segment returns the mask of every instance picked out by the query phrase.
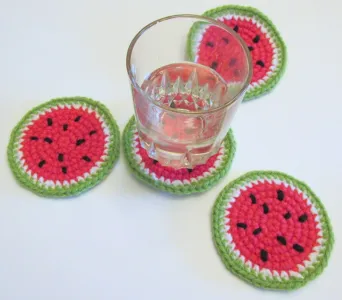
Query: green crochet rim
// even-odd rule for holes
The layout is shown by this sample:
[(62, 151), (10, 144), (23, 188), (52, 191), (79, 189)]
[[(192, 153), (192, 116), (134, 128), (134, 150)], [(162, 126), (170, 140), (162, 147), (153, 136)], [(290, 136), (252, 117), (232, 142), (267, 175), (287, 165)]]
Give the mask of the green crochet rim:
[[(284, 74), (287, 62), (287, 51), (286, 46), (281, 36), (276, 27), (270, 19), (260, 11), (255, 8), (247, 6), (231, 5), (225, 5), (207, 11), (202, 15), (210, 18), (217, 19), (229, 14), (232, 15), (245, 16), (250, 17), (255, 19), (266, 28), (270, 36), (276, 45), (278, 50), (278, 59), (279, 63), (271, 76), (263, 83), (254, 87), (251, 84), (244, 97), (244, 102), (260, 97), (272, 91), (280, 80), (283, 75)], [(192, 26), (188, 35), (187, 44), (187, 56), (190, 61), (195, 61), (196, 47), (195, 47), (197, 35), (204, 23), (198, 22)]]
[[(257, 287), (276, 290), (293, 290), (301, 287), (321, 274), (323, 270), (327, 265), (334, 243), (334, 236), (329, 218), (323, 205), (319, 199), (309, 187), (304, 183), (286, 174), (275, 171), (252, 171), (240, 177), (227, 185), (219, 195), (214, 205), (212, 213), (212, 230), (214, 243), (221, 258), (227, 269), (245, 281)], [(270, 180), (278, 180), (294, 186), (305, 193), (317, 210), (320, 217), (320, 221), (322, 228), (324, 244), (318, 255), (319, 259), (309, 267), (300, 272), (303, 278), (299, 278), (291, 276), (287, 279), (282, 278), (281, 281), (275, 277), (263, 277), (263, 275), (250, 268), (246, 265), (233, 253), (225, 236), (225, 218), (227, 206), (235, 192), (252, 181), (261, 179)]]
[[(119, 156), (120, 146), (120, 134), (119, 129), (113, 117), (108, 109), (101, 103), (85, 97), (69, 97), (65, 98), (59, 98), (53, 99), (34, 108), (27, 113), (14, 128), (11, 134), (7, 150), (7, 153), (9, 165), (17, 181), (24, 187), (30, 190), (39, 196), (60, 198), (72, 196), (75, 196), (93, 187), (102, 181), (111, 171)], [(19, 140), (23, 131), (29, 124), (33, 117), (45, 111), (50, 108), (60, 105), (74, 105), (76, 104), (85, 106), (90, 108), (97, 112), (104, 120), (109, 130), (108, 153), (106, 158), (97, 171), (81, 181), (67, 185), (50, 187), (42, 184), (27, 173), (20, 165), (20, 160), (17, 156), (17, 152), (20, 144)]]
[(183, 195), (204, 192), (213, 187), (222, 177), (226, 175), (230, 168), (235, 154), (236, 144), (232, 130), (229, 130), (223, 142), (225, 150), (221, 163), (210, 175), (195, 182), (191, 182), (190, 184), (184, 184), (178, 185), (168, 184), (155, 179), (150, 175), (146, 174), (135, 158), (134, 153), (133, 141), (136, 130), (136, 126), (135, 117), (133, 116), (129, 121), (124, 130), (123, 135), (123, 142), (124, 154), (127, 162), (130, 169), (137, 178), (143, 182), (157, 189), (174, 194)]

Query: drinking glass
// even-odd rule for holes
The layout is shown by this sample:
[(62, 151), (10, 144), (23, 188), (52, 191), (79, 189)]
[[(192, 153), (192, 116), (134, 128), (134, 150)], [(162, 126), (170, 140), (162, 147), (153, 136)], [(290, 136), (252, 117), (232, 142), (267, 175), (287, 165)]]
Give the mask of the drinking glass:
[[(205, 17), (193, 15), (173, 15), (155, 21), (142, 28), (132, 40), (127, 53), (126, 64), (132, 90), (135, 113), (136, 125), (141, 144), (150, 157), (158, 161), (161, 165), (176, 168), (191, 168), (204, 163), (213, 155), (217, 153), (222, 142), (229, 129), (233, 118), (238, 107), (241, 102), (250, 82), (252, 74), (251, 59), (248, 48), (241, 38), (231, 29), (223, 23)], [(239, 59), (239, 63), (234, 68), (231, 78), (224, 80), (215, 70), (231, 67), (219, 61), (204, 64), (200, 62), (194, 49), (199, 49), (204, 35), (214, 28), (222, 40), (218, 50), (211, 49), (201, 54), (215, 57), (215, 50), (221, 53), (234, 53)], [(214, 44), (206, 43), (209, 48)]]

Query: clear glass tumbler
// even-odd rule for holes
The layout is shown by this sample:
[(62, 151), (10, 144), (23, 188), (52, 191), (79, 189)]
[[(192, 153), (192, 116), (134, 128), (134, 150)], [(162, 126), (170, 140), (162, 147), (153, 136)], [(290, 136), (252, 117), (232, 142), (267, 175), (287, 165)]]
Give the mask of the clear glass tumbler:
[[(151, 158), (158, 160), (161, 165), (177, 168), (191, 168), (206, 162), (208, 158), (216, 153), (229, 129), (232, 120), (237, 108), (241, 102), (250, 82), (252, 74), (251, 58), (247, 46), (243, 41), (234, 31), (224, 24), (209, 18), (193, 15), (174, 15), (157, 20), (149, 24), (139, 31), (131, 42), (127, 54), (126, 64), (132, 90), (137, 128), (141, 143)], [(220, 70), (230, 70), (232, 63), (225, 65), (215, 59), (219, 52), (222, 57), (226, 50), (228, 55), (232, 53), (238, 58), (238, 64), (235, 58), (231, 79), (225, 80), (219, 75)], [(207, 33), (213, 33), (219, 39), (221, 44), (214, 49), (212, 42), (202, 41)], [(206, 62), (201, 64), (196, 58), (201, 48), (206, 47), (201, 54)]]

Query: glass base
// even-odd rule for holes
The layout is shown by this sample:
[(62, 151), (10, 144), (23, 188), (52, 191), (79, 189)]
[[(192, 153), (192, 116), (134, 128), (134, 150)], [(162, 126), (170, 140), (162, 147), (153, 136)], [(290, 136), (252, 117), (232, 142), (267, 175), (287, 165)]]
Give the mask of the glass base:
[(185, 149), (181, 152), (182, 145), (177, 145), (177, 147), (172, 147), (166, 144), (164, 149), (163, 145), (156, 145), (149, 137), (145, 135), (141, 132), (138, 132), (141, 145), (146, 151), (149, 157), (153, 159), (158, 161), (162, 166), (166, 166), (171, 167), (175, 169), (179, 169), (183, 168), (192, 169), (199, 165), (205, 164), (210, 157), (218, 152), (221, 145), (221, 143), (214, 144), (210, 143), (210, 145), (204, 145), (199, 148), (189, 150)]

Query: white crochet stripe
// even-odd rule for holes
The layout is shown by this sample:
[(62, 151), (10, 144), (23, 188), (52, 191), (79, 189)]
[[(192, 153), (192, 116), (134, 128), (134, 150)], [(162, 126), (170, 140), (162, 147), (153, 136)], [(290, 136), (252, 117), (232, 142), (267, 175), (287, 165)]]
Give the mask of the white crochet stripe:
[[(217, 17), (216, 20), (223, 22), (226, 20), (232, 20), (230, 19), (241, 20), (252, 21), (253, 24), (256, 24), (257, 27), (260, 28), (261, 32), (265, 34), (269, 41), (273, 49), (273, 60), (269, 70), (264, 77), (256, 82), (251, 83), (248, 88), (248, 90), (253, 90), (265, 84), (268, 79), (272, 76), (277, 69), (280, 63), (279, 58), (279, 51), (270, 31), (267, 27), (267, 25), (258, 20), (255, 16), (254, 18), (238, 15), (227, 14), (223, 16)], [(195, 38), (195, 62), (198, 62), (198, 53), (197, 49), (198, 49), (202, 41), (204, 35), (208, 27), (214, 25), (202, 25), (197, 34)]]
[(140, 144), (135, 140), (139, 137), (135, 126), (132, 130), (133, 134), (132, 143), (132, 154), (135, 160), (139, 166), (141, 171), (145, 173), (146, 175), (150, 175), (154, 180), (162, 182), (166, 184), (175, 186), (184, 185), (190, 184), (212, 175), (218, 167), (222, 165), (223, 159), (225, 152), (224, 146), (220, 147), (216, 161), (214, 163), (214, 167), (211, 167), (208, 171), (203, 173), (204, 174), (190, 179), (190, 181), (186, 179), (182, 180), (175, 180), (171, 181), (170, 179), (165, 179), (163, 176), (159, 177), (153, 172), (149, 168), (145, 167), (145, 163), (142, 161), (142, 157), (138, 154), (139, 150), (138, 145)]
[[(292, 277), (303, 278), (302, 272), (313, 266), (317, 262), (319, 261), (320, 253), (325, 247), (327, 242), (323, 237), (323, 233), (319, 213), (319, 208), (318, 210), (305, 192), (294, 186), (289, 182), (276, 179), (271, 179), (264, 177), (260, 177), (259, 179), (248, 182), (247, 184), (238, 186), (227, 196), (226, 201), (225, 213), (223, 224), (221, 231), (227, 242), (227, 247), (235, 254), (236, 258), (243, 262), (247, 266), (249, 270), (254, 270), (258, 273), (261, 273), (265, 279), (268, 277), (278, 279), (279, 281), (284, 280), (288, 280)], [(232, 205), (240, 195), (242, 190), (247, 190), (247, 188), (251, 188), (256, 185), (261, 183), (265, 183), (265, 181), (279, 185), (283, 183), (285, 187), (290, 187), (293, 191), (297, 191), (298, 193), (303, 195), (303, 198), (310, 208), (311, 212), (316, 215), (315, 221), (317, 222), (316, 228), (319, 229), (317, 242), (319, 245), (314, 247), (312, 252), (309, 256), (309, 260), (305, 260), (301, 266), (301, 264), (297, 265), (299, 272), (289, 271), (282, 271), (280, 274), (276, 271), (272, 271), (266, 268), (263, 268), (258, 265), (253, 263), (245, 258), (236, 247), (232, 236), (229, 232), (230, 228), (230, 220), (229, 216)]]
[[(97, 108), (93, 108), (86, 105), (82, 105), (79, 103), (74, 103), (72, 104), (60, 104), (43, 109), (34, 115), (22, 126), (19, 137), (19, 142), (16, 146), (15, 150), (16, 154), (16, 159), (22, 170), (24, 172), (30, 176), (34, 182), (46, 187), (46, 188), (65, 187), (76, 184), (80, 181), (83, 181), (90, 176), (94, 175), (100, 170), (103, 163), (108, 157), (108, 153), (110, 141), (111, 134), (109, 126), (106, 123), (103, 117)], [(82, 175), (77, 177), (77, 179), (68, 181), (66, 180), (62, 182), (58, 181), (48, 180), (43, 177), (38, 177), (38, 175), (32, 172), (29, 168), (25, 161), (23, 152), (21, 150), (21, 145), (24, 140), (26, 130), (29, 125), (33, 125), (34, 121), (45, 115), (45, 114), (54, 110), (65, 109), (70, 109), (75, 108), (77, 109), (82, 108), (83, 111), (91, 113), (95, 112), (96, 117), (99, 121), (105, 135), (105, 141), (104, 152), (101, 157), (102, 161), (96, 162), (94, 166), (87, 172)]]

